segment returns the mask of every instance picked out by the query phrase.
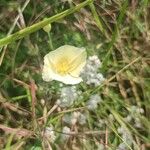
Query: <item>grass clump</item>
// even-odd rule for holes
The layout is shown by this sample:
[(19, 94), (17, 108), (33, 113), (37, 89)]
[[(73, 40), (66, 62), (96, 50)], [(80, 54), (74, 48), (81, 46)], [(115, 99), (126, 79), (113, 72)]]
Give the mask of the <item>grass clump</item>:
[[(132, 150), (149, 149), (150, 137), (150, 98), (149, 65), (150, 61), (149, 56), (150, 42), (150, 15), (149, 11), (150, 5), (148, 0), (138, 1), (105, 1), (107, 0), (100, 1), (96, 0), (78, 1), (63, 0), (57, 1), (32, 1), (27, 0), (23, 2), (19, 1), (1, 1), (0, 9), (0, 73), (0, 149), (73, 149), (81, 149), (94, 150), (92, 149)], [(51, 51), (63, 45), (73, 45), (77, 47), (85, 47), (88, 54), (87, 63), (84, 70), (81, 74), (83, 80), (80, 84), (74, 85), (66, 85), (56, 81), (44, 82), (42, 78), (43, 57)], [(44, 32), (43, 27), (51, 23), (51, 29)]]

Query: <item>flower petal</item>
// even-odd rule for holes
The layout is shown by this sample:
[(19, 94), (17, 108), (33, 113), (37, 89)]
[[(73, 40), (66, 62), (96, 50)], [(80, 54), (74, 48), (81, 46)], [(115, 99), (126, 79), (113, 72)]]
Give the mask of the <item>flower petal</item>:
[(82, 52), (86, 53), (85, 49), (83, 48), (78, 48), (74, 46), (67, 45), (63, 45), (65, 46), (62, 46), (53, 51), (52, 51), (45, 56), (45, 58), (46, 56), (48, 60), (52, 62), (51, 63), (57, 62), (59, 60), (63, 57), (65, 57), (69, 59), (71, 61), (75, 59), (76, 57), (76, 60), (78, 56), (81, 55)]
[[(56, 80), (62, 82), (66, 84), (77, 84), (81, 82), (82, 80), (83, 79), (79, 77), (79, 75), (86, 62), (86, 58), (87, 56), (86, 52), (84, 48), (79, 48), (72, 46), (68, 45), (64, 45), (53, 51), (52, 51), (45, 56), (44, 59), (44, 64), (42, 76), (43, 80), (48, 82), (49, 81)], [(60, 74), (59, 71), (59, 67), (61, 67), (61, 65), (57, 65), (58, 61), (59, 63), (61, 59), (67, 59), (67, 62), (69, 67), (68, 72), (65, 73), (67, 74)]]
[(81, 71), (85, 65), (86, 64), (86, 60), (87, 54), (84, 48), (81, 48), (79, 54), (75, 57), (74, 57), (70, 63), (71, 68), (69, 73), (73, 76), (78, 77)]
[(60, 76), (56, 74), (53, 79), (64, 83), (65, 84), (71, 84), (72, 85), (80, 83), (82, 80), (82, 78), (78, 77), (74, 77), (70, 75), (62, 76)]
[(48, 82), (53, 80), (52, 73), (53, 75), (52, 69), (46, 65), (44, 65), (42, 73), (42, 76), (43, 80)]
[(48, 82), (54, 80), (56, 80), (62, 82), (66, 84), (77, 84), (81, 82), (82, 80), (82, 78), (78, 77), (74, 77), (70, 75), (60, 76), (62, 75), (57, 74), (54, 72), (53, 71), (53, 70), (47, 67), (44, 67), (43, 70), (42, 76), (43, 80)]

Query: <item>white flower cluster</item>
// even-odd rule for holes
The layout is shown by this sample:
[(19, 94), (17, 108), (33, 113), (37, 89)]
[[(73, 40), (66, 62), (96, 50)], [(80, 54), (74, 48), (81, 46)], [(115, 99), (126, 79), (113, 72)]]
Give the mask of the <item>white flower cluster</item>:
[(141, 108), (137, 106), (132, 106), (130, 110), (131, 113), (124, 119), (128, 122), (134, 121), (132, 122), (134, 122), (134, 126), (138, 128), (141, 128), (142, 126), (142, 124), (139, 118), (139, 115), (142, 115), (144, 112), (145, 111)]
[(132, 146), (133, 142), (133, 139), (131, 135), (127, 130), (122, 127), (119, 127), (118, 130), (118, 132), (121, 136), (124, 141), (123, 143), (120, 143), (117, 149), (118, 150), (124, 150), (128, 149), (127, 145), (130, 146)]
[(105, 128), (106, 124), (106, 120), (104, 119), (99, 119), (98, 123), (98, 127), (101, 128)]
[(65, 141), (69, 139), (70, 135), (68, 134), (72, 131), (71, 130), (69, 127), (65, 126), (64, 126), (62, 130), (61, 139), (63, 141)]
[(92, 95), (86, 103), (87, 108), (90, 110), (95, 110), (97, 107), (99, 102), (100, 103), (102, 101), (101, 97), (97, 94), (93, 95)]
[(86, 83), (86, 84), (91, 85), (91, 84), (95, 86), (97, 86), (101, 84), (104, 79), (103, 75), (100, 73), (98, 73), (98, 69), (101, 67), (101, 63), (99, 59), (95, 54), (94, 56), (90, 56), (88, 59), (86, 64), (82, 72), (81, 71), (81, 76)]
[(96, 142), (97, 148), (97, 150), (105, 150), (106, 149), (104, 145), (105, 144), (97, 143)]
[(80, 125), (84, 125), (86, 122), (86, 115), (81, 113), (82, 112), (76, 111), (78, 112), (74, 112), (70, 114), (65, 114), (63, 117), (63, 121), (68, 124), (73, 125), (74, 125), (78, 122)]
[(131, 106), (131, 110), (132, 114), (137, 114), (135, 113), (141, 114), (145, 113), (144, 112), (143, 108), (141, 108), (137, 106), (133, 106), (135, 105)]
[(69, 86), (65, 87), (62, 87), (60, 94), (60, 98), (58, 99), (56, 103), (61, 107), (68, 107), (72, 105), (74, 101), (78, 98), (79, 95), (81, 95), (81, 91), (77, 91), (76, 86)]
[(53, 126), (49, 126), (51, 127), (46, 127), (44, 132), (42, 133), (44, 133), (44, 137), (50, 140), (50, 142), (54, 142), (56, 138), (55, 132), (54, 131)]

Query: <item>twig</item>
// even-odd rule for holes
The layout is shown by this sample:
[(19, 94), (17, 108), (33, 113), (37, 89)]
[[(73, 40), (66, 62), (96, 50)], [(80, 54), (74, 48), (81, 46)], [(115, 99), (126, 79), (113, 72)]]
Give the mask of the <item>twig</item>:
[(3, 102), (2, 105), (4, 107), (10, 109), (10, 110), (15, 112), (21, 115), (27, 116), (31, 113), (26, 110), (20, 107), (16, 106), (15, 105), (8, 102)]
[(35, 110), (36, 100), (36, 90), (37, 88), (35, 83), (33, 79), (31, 79), (30, 82), (31, 98), (32, 102), (32, 112), (33, 124), (34, 132), (36, 128), (37, 127), (36, 114)]
[(70, 132), (68, 133), (67, 131), (67, 133), (55, 130), (53, 130), (53, 131), (63, 134), (69, 135), (78, 136), (83, 135), (81, 136), (86, 135), (96, 135), (94, 136), (98, 135), (101, 135), (106, 134), (106, 131), (93, 131), (79, 132)]
[(0, 129), (1, 129), (7, 133), (12, 134), (13, 133), (20, 137), (20, 136), (23, 137), (29, 137), (33, 135), (34, 133), (31, 131), (26, 129), (20, 128), (21, 129), (17, 128), (11, 128), (0, 124)]
[(120, 70), (114, 75), (110, 78), (105, 80), (103, 83), (104, 84), (102, 84), (94, 90), (91, 91), (91, 93), (95, 93), (96, 92), (100, 89), (105, 85), (108, 85), (109, 82), (116, 78), (117, 74), (118, 75), (128, 68), (136, 62), (140, 60), (142, 57), (141, 56), (137, 58), (130, 62), (130, 63)]
[(40, 120), (44, 120), (42, 119), (47, 120), (46, 118), (48, 118), (51, 113), (58, 107), (58, 105), (54, 105), (46, 115), (40, 118), (37, 119)]

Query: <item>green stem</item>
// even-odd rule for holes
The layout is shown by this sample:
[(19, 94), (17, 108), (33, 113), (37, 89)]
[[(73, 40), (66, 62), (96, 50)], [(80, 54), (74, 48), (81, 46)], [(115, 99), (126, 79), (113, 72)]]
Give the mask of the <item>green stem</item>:
[(55, 50), (54, 49), (52, 42), (51, 33), (49, 31), (48, 34), (49, 42), (48, 42), (51, 50)]
[(42, 28), (48, 24), (63, 18), (66, 16), (71, 14), (75, 12), (84, 7), (93, 1), (94, 0), (87, 0), (84, 2), (79, 4), (74, 7), (64, 11), (49, 18), (45, 19), (42, 21), (33, 25), (23, 29), (19, 31), (4, 38), (0, 40), (0, 47), (8, 44), (24, 37)]
[(101, 69), (108, 68), (106, 67), (109, 61), (108, 61), (111, 55), (112, 49), (112, 48), (118, 37), (119, 33), (118, 34), (118, 29), (121, 23), (124, 21), (124, 17), (126, 13), (128, 5), (128, 0), (124, 1), (124, 2), (120, 11), (120, 13), (118, 17), (116, 25), (113, 33), (111, 39), (110, 43), (108, 45), (107, 51), (108, 51), (104, 59), (103, 60), (102, 64), (103, 68)]
[(29, 96), (27, 95), (19, 95), (21, 96), (12, 97), (11, 99), (14, 101), (21, 100), (19, 99), (27, 98)]
[(103, 33), (104, 33), (104, 29), (101, 21), (96, 11), (95, 7), (93, 3), (90, 3), (89, 5), (92, 13), (97, 26), (98, 26), (99, 30)]

